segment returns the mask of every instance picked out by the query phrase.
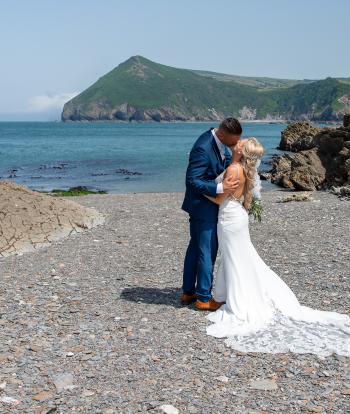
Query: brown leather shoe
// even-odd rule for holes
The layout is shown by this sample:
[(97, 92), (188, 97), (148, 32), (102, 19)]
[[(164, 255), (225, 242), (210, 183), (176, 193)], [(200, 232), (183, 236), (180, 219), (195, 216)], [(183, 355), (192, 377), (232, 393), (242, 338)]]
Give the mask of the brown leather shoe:
[(194, 294), (195, 295), (191, 295), (185, 294), (183, 293), (181, 296), (181, 303), (184, 305), (188, 305), (196, 301), (197, 300), (197, 296)]
[(202, 302), (198, 300), (195, 302), (195, 306), (197, 310), (206, 311), (215, 311), (220, 308), (223, 304), (223, 302), (217, 302), (213, 299), (211, 299), (207, 302)]

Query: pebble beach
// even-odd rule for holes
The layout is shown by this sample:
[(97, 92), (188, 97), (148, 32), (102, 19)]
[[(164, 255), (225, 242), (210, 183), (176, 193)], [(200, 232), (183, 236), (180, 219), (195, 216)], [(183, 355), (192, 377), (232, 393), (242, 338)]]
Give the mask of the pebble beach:
[[(343, 414), (350, 412), (350, 359), (336, 354), (325, 358), (309, 354), (245, 354), (226, 347), (224, 341), (207, 336), (205, 314), (179, 304), (183, 259), (188, 241), (188, 217), (181, 209), (182, 193), (146, 193), (121, 195), (106, 194), (75, 197), (74, 201), (85, 207), (93, 208), (104, 216), (104, 223), (80, 233), (75, 233), (36, 251), (0, 258), (0, 413), (91, 413), (95, 414), (171, 413), (211, 414), (312, 413)], [(316, 308), (349, 314), (350, 232), (350, 203), (326, 192), (314, 192), (312, 201), (278, 203), (287, 194), (282, 191), (268, 191), (263, 193), (264, 210), (262, 223), (252, 222), (250, 227), (252, 240), (263, 259), (291, 287), (302, 304)]]

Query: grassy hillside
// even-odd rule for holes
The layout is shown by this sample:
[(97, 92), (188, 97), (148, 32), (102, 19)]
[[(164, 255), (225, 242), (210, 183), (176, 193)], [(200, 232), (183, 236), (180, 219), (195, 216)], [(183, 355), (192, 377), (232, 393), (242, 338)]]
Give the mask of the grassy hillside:
[[(123, 118), (145, 120), (157, 113), (157, 119), (205, 120), (220, 118), (231, 115), (239, 116), (243, 108), (247, 107), (256, 112), (256, 117), (277, 116), (292, 118), (310, 114), (322, 114), (324, 110), (331, 108), (331, 112), (341, 109), (338, 98), (350, 92), (350, 84), (329, 78), (321, 81), (300, 81), (301, 83), (292, 85), (298, 81), (240, 77), (241, 82), (219, 78), (226, 75), (215, 74), (211, 76), (191, 70), (175, 68), (153, 62), (140, 56), (136, 56), (127, 60), (99, 79), (92, 85), (65, 105), (62, 116), (62, 120), (74, 120), (115, 119), (117, 113), (123, 112)], [(243, 79), (250, 80), (244, 84)]]
[[(298, 79), (285, 79), (265, 77), (255, 77), (235, 75), (225, 74), (207, 71), (197, 70), (193, 70), (193, 72), (202, 76), (209, 77), (222, 81), (229, 82), (234, 82), (254, 87), (260, 90), (270, 90), (284, 88), (288, 88), (296, 85), (307, 84), (317, 81), (317, 79), (309, 80), (311, 79), (296, 80)], [(334, 78), (337, 80), (349, 84), (350, 82), (350, 78), (346, 78)]]
[(343, 82), (347, 84), (350, 84), (350, 78), (335, 78), (341, 82)]
[(275, 110), (287, 115), (287, 118), (296, 119), (305, 114), (309, 114), (321, 119), (327, 120), (327, 114), (339, 110), (341, 106), (337, 100), (342, 96), (350, 92), (350, 85), (328, 77), (327, 79), (313, 82), (309, 84), (303, 84), (277, 91), (271, 91), (266, 94), (275, 102)]
[(85, 105), (94, 100), (104, 100), (108, 105), (115, 106), (127, 102), (132, 106), (144, 108), (155, 108), (174, 105), (189, 110), (195, 106), (215, 107), (220, 110), (231, 110), (231, 108), (239, 108), (246, 99), (251, 100), (256, 94), (256, 88), (239, 84), (225, 84), (215, 79), (208, 79), (198, 75), (189, 70), (183, 69), (178, 69), (156, 63), (141, 57), (132, 57), (102, 77), (98, 81), (83, 92), (74, 99), (75, 103)]
[(208, 77), (216, 79), (220, 81), (240, 83), (241, 84), (251, 86), (261, 90), (269, 90), (289, 87), (300, 84), (313, 82), (313, 80), (303, 80), (281, 79), (265, 77), (253, 77), (234, 75), (225, 74), (207, 71), (195, 70), (193, 72), (202, 76)]

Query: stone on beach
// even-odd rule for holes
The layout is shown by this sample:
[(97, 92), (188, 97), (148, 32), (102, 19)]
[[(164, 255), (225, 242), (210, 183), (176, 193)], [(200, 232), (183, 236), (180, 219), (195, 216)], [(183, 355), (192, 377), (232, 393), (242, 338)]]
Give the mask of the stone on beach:
[(73, 375), (69, 373), (63, 373), (58, 375), (53, 378), (53, 382), (58, 392), (60, 392), (64, 390), (70, 390), (76, 387), (73, 383)]
[(86, 208), (70, 200), (55, 198), (48, 195), (32, 191), (21, 185), (4, 181), (0, 181), (0, 257), (18, 253), (32, 251), (41, 247), (48, 246), (51, 242), (67, 236), (75, 232), (80, 232), (103, 223), (104, 217), (95, 210)]
[(35, 401), (44, 401), (52, 398), (53, 396), (53, 394), (49, 392), (45, 391), (41, 391), (41, 392), (35, 395), (34, 395), (32, 399)]
[(216, 378), (217, 380), (217, 381), (225, 383), (228, 383), (229, 382), (229, 378), (226, 376), (220, 376)]
[(251, 382), (250, 386), (252, 389), (259, 390), (274, 390), (278, 389), (278, 386), (275, 380), (273, 379), (262, 379), (260, 380), (255, 380)]
[[(182, 307), (179, 300), (181, 290), (183, 257), (188, 243), (188, 217), (180, 208), (183, 197), (182, 193), (113, 195), (85, 195), (75, 199), (82, 206), (95, 208), (106, 216), (106, 223), (27, 254), (0, 258), (0, 397), (11, 397), (18, 402), (0, 401), (0, 412), (15, 414), (30, 413), (96, 413), (107, 414), (162, 413), (160, 407), (172, 405), (180, 413), (202, 414), (219, 413), (281, 413), (296, 414), (322, 407), (324, 413), (345, 414), (349, 406), (349, 358), (334, 354), (324, 359), (312, 354), (276, 354), (241, 352), (226, 347), (223, 340), (207, 336), (205, 330), (208, 324), (204, 314), (196, 311), (193, 306)], [(314, 202), (277, 202), (283, 193), (279, 191), (263, 192), (264, 215), (262, 223), (250, 222), (250, 233), (257, 250), (266, 263), (274, 269), (293, 290), (302, 304), (320, 309), (348, 313), (350, 233), (346, 231), (350, 224), (350, 211), (348, 203), (327, 192), (313, 193)], [(251, 380), (274, 379), (278, 387), (270, 390), (250, 388)], [(57, 382), (61, 374), (69, 374), (68, 382)]]
[(15, 406), (19, 404), (19, 400), (18, 400), (14, 398), (9, 396), (4, 396), (0, 397), (0, 402), (11, 406)]
[(179, 414), (179, 410), (175, 407), (172, 405), (163, 405), (159, 407), (161, 411), (165, 414)]

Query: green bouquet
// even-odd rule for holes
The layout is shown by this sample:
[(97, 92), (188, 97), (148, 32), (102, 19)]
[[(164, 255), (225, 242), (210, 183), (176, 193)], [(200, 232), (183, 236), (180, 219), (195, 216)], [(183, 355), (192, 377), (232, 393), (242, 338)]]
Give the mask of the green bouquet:
[(252, 201), (249, 211), (249, 215), (252, 215), (254, 219), (261, 223), (262, 219), (262, 214), (263, 208), (260, 199), (256, 199)]

